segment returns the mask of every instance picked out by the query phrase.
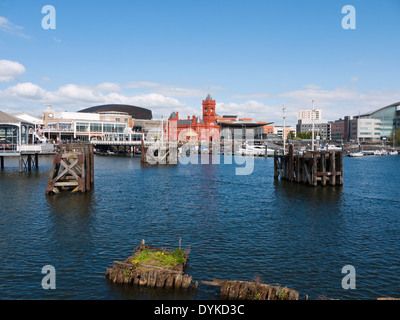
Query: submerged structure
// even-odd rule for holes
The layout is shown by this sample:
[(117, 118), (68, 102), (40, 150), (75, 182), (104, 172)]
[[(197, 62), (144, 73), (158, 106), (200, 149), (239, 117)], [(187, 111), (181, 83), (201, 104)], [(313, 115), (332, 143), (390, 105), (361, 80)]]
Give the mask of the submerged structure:
[[(184, 273), (187, 262), (190, 249), (182, 250), (183, 249), (170, 250), (149, 246), (142, 240), (141, 244), (136, 248), (134, 254), (122, 262), (115, 261), (113, 267), (107, 269), (105, 275), (107, 279), (113, 283), (160, 288), (175, 289), (189, 289), (192, 284), (192, 277)], [(197, 288), (197, 281), (192, 287)]]

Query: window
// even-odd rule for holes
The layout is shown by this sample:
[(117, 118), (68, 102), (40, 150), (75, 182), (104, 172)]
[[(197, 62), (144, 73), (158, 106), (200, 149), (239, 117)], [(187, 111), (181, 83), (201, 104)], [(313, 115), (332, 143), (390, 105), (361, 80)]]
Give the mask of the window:
[(77, 122), (76, 125), (76, 131), (79, 132), (89, 132), (89, 123), (85, 123)]
[(120, 122), (120, 118), (115, 118), (116, 123), (117, 122)]
[(90, 123), (90, 131), (93, 132), (101, 133), (102, 131), (102, 124), (100, 123)]
[(114, 125), (112, 124), (104, 124), (103, 127), (104, 132), (109, 132), (107, 133), (114, 132)]

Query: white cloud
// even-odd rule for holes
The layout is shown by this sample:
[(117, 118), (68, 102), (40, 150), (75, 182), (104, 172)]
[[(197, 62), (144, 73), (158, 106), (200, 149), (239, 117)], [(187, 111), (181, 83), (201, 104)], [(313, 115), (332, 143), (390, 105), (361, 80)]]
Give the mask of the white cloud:
[[(128, 95), (116, 92), (119, 87), (116, 83), (102, 83), (96, 86), (88, 86), (73, 84), (68, 84), (60, 87), (54, 91), (48, 91), (35, 84), (29, 83), (20, 83), (14, 86), (11, 86), (0, 92), (0, 98), (8, 105), (20, 102), (23, 108), (27, 108), (26, 102), (34, 104), (36, 108), (41, 108), (47, 104), (52, 104), (55, 109), (60, 108), (64, 109), (67, 107), (76, 110), (85, 107), (102, 104), (128, 104), (147, 108), (164, 109), (162, 115), (169, 109), (172, 111), (176, 108), (186, 108), (185, 104), (174, 98), (155, 93), (135, 95)], [(112, 89), (117, 89), (114, 91), (109, 92)]]
[(255, 121), (264, 121), (268, 122), (275, 121), (270, 119), (276, 119), (280, 114), (279, 108), (275, 106), (270, 106), (258, 101), (253, 100), (249, 100), (245, 102), (240, 104), (231, 102), (227, 103), (216, 103), (216, 110), (217, 114), (221, 115), (235, 115), (242, 118), (251, 118)]
[(103, 82), (105, 83), (98, 84), (96, 87), (97, 89), (101, 91), (112, 92), (117, 92), (121, 90), (121, 88), (117, 83), (107, 82)]
[(8, 60), (0, 60), (0, 82), (10, 82), (15, 81), (16, 77), (25, 73), (25, 67), (21, 64), (17, 62)]
[(28, 82), (29, 83), (18, 83), (17, 85), (9, 87), (5, 90), (3, 95), (7, 98), (11, 99), (9, 98), (20, 100), (40, 100), (45, 98), (46, 92), (46, 91), (38, 86), (38, 85)]
[(0, 31), (6, 32), (7, 33), (16, 35), (23, 38), (29, 38), (31, 37), (27, 35), (20, 31), (24, 29), (22, 28), (24, 27), (16, 25), (10, 22), (7, 18), (0, 16)]

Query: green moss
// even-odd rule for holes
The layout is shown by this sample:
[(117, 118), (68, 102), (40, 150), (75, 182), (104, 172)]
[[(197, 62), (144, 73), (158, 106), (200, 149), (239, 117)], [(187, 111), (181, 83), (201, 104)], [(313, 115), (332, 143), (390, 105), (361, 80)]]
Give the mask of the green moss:
[(186, 255), (184, 251), (180, 249), (177, 249), (173, 251), (167, 251), (163, 250), (159, 251), (154, 251), (146, 249), (140, 252), (139, 254), (135, 255), (131, 262), (136, 266), (141, 263), (150, 265), (163, 267), (172, 268), (177, 265), (186, 261)]

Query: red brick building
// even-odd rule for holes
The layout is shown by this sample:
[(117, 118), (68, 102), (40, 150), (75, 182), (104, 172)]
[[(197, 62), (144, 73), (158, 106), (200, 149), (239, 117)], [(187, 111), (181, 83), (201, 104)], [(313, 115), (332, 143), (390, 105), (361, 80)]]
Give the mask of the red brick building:
[(219, 140), (219, 126), (216, 121), (216, 102), (212, 98), (210, 94), (208, 94), (205, 100), (202, 101), (203, 113), (202, 119), (194, 115), (185, 119), (179, 119), (179, 112), (173, 112), (168, 119), (168, 136), (170, 141), (208, 141)]

